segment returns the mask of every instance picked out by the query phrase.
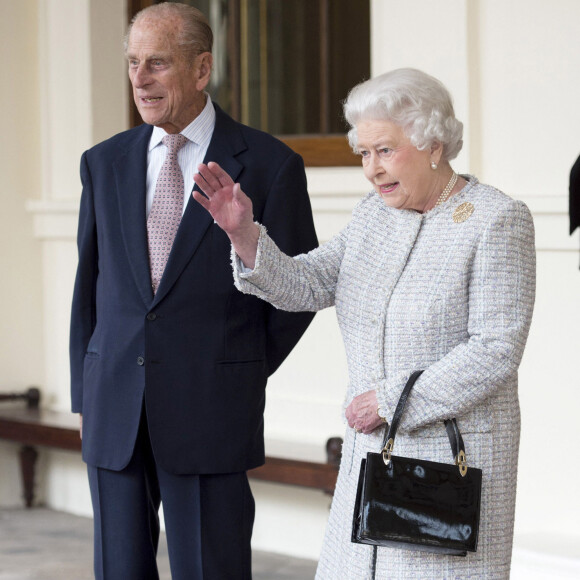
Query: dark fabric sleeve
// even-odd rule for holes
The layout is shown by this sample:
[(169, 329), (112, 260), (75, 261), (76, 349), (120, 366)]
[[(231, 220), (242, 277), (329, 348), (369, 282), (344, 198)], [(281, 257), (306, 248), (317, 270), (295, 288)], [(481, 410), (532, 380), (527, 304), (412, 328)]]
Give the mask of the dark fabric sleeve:
[(88, 344), (96, 323), (96, 283), (98, 271), (98, 252), (91, 177), (85, 152), (81, 160), (81, 177), (83, 188), (80, 207), (77, 240), (79, 259), (73, 295), (71, 318), (70, 341), (71, 394), (72, 412), (82, 412), (83, 388), (83, 375), (84, 359)]
[[(261, 222), (266, 226), (271, 237), (285, 254), (293, 256), (308, 252), (317, 246), (318, 242), (314, 226), (304, 167), (301, 157), (293, 153), (282, 164), (268, 194)], [(314, 314), (309, 312), (297, 313), (289, 313), (270, 307), (267, 334), (267, 354), (269, 375), (275, 372), (294, 347), (312, 320)]]
[(570, 228), (570, 235), (574, 232), (576, 228), (580, 227), (580, 158), (579, 156), (572, 168), (570, 173), (569, 192), (569, 206)]

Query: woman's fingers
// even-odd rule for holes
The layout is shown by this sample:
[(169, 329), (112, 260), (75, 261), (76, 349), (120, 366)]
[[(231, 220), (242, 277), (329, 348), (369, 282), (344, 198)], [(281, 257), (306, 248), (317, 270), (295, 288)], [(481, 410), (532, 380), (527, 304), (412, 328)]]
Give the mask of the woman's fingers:
[(349, 426), (360, 432), (367, 434), (372, 433), (376, 428), (382, 424), (382, 420), (377, 413), (377, 404), (376, 393), (373, 389), (354, 398), (348, 406), (345, 413)]
[(217, 191), (222, 187), (211, 171), (203, 164), (198, 165), (198, 173), (194, 175), (194, 180), (195, 182), (207, 197), (211, 197)]
[(211, 213), (210, 208), (211, 208), (211, 204), (207, 197), (206, 197), (201, 193), (195, 190), (192, 193), (193, 198), (208, 211)]
[(228, 186), (232, 186), (234, 183), (230, 176), (215, 162), (211, 162), (208, 164), (200, 164), (198, 167), (198, 174), (194, 175), (194, 180), (199, 186), (205, 194), (209, 197), (221, 189)]
[[(192, 194), (193, 198), (209, 212), (215, 221), (230, 237), (235, 245), (234, 237), (237, 241), (239, 251), (245, 251), (240, 244), (240, 240), (244, 240), (245, 233), (251, 230), (253, 219), (252, 202), (243, 192), (240, 185), (234, 182), (228, 174), (216, 163), (211, 162), (207, 165), (201, 163), (198, 167), (198, 173), (193, 177), (202, 192), (194, 190)], [(246, 254), (246, 264), (252, 263), (255, 258), (255, 251), (253, 257), (250, 252)], [(251, 232), (253, 237), (255, 232)]]
[(220, 183), (221, 187), (229, 186), (235, 183), (227, 172), (223, 170), (219, 164), (215, 162), (210, 162), (206, 165), (207, 169), (218, 182)]

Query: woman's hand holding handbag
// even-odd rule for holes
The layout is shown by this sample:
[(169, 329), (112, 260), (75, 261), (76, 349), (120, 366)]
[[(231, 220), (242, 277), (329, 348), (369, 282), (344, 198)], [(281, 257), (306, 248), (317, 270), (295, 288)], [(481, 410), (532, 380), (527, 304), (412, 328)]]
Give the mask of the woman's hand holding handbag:
[(464, 444), (455, 419), (445, 421), (455, 465), (392, 455), (397, 430), (407, 398), (414, 384), (423, 371), (415, 371), (410, 377), (401, 395), (390, 426), (386, 431), (382, 451), (378, 453), (368, 453), (366, 459), (362, 459), (353, 520), (352, 541), (358, 543), (427, 551), (459, 556), (476, 551), (478, 536), (482, 473), (480, 469), (467, 467)]

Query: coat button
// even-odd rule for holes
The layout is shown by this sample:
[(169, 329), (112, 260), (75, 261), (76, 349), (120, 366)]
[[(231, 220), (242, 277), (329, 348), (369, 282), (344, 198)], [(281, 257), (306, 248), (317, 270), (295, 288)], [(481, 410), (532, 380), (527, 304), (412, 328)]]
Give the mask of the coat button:
[(158, 316), (154, 313), (152, 312), (148, 314), (147, 315), (147, 319), (150, 321), (154, 321), (157, 317)]
[(137, 359), (137, 363), (139, 366), (143, 366), (145, 362), (145, 361), (144, 357), (139, 356)]

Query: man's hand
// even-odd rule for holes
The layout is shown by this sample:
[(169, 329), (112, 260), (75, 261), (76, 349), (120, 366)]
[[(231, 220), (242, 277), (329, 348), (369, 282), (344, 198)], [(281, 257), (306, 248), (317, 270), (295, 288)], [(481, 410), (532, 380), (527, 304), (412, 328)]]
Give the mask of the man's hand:
[(372, 390), (355, 397), (346, 409), (345, 413), (349, 426), (365, 434), (369, 434), (384, 423), (383, 419), (378, 414), (378, 403), (375, 390)]

